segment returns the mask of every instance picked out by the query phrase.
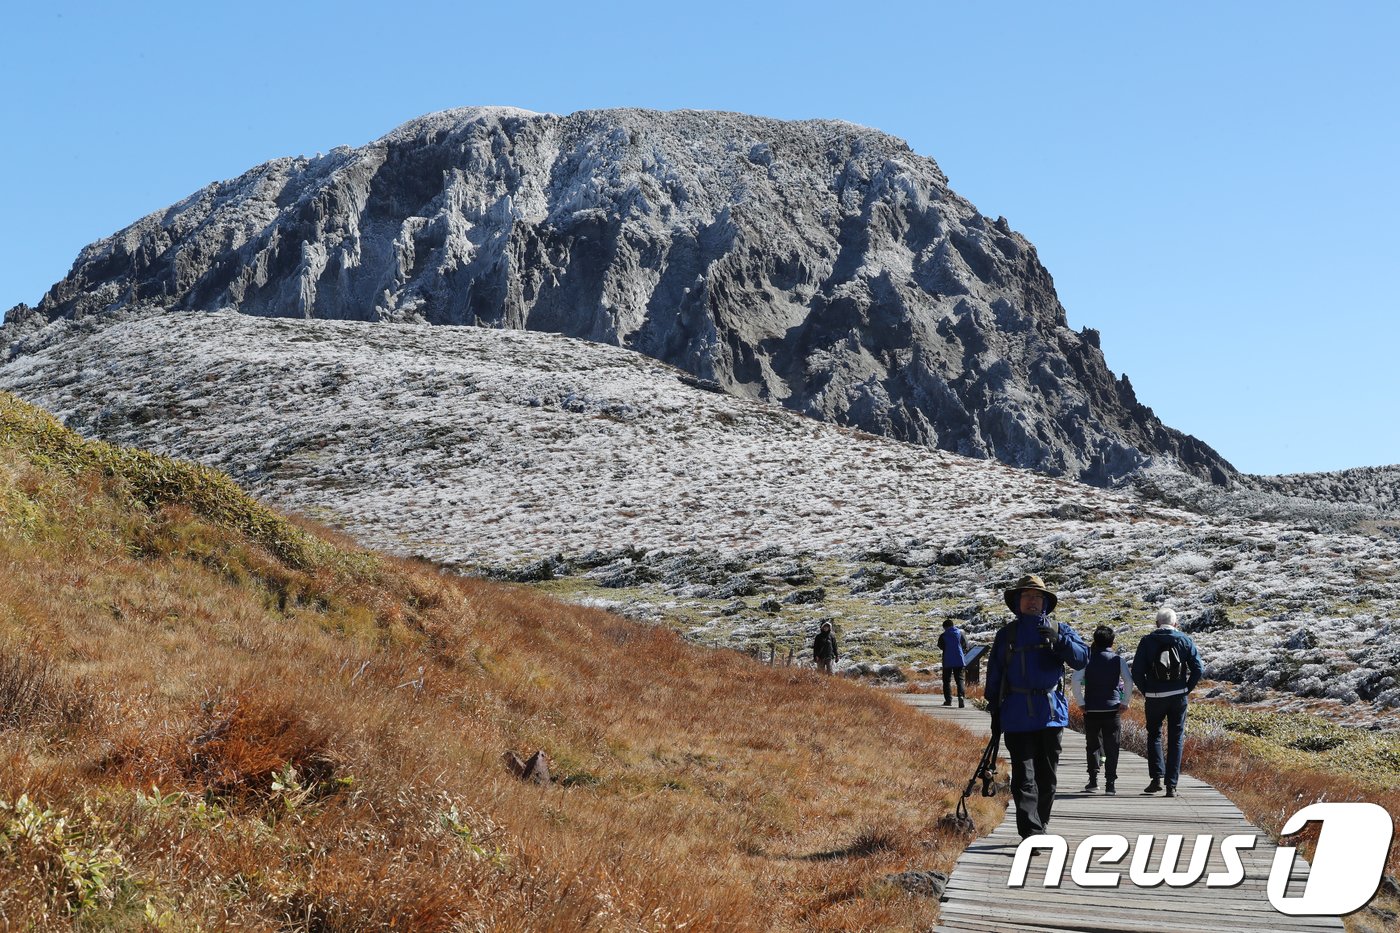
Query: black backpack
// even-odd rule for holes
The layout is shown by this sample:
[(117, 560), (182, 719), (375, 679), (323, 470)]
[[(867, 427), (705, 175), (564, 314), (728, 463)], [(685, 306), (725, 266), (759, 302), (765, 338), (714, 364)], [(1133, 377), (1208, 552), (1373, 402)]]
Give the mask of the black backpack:
[(1165, 644), (1157, 647), (1151, 661), (1152, 676), (1158, 683), (1174, 683), (1186, 679), (1186, 664), (1184, 651), (1177, 638), (1168, 638)]

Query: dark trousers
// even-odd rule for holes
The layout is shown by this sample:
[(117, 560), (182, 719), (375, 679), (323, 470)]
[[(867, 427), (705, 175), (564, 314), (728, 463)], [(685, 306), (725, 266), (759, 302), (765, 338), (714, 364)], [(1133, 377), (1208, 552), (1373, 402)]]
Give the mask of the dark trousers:
[(1121, 713), (1117, 710), (1101, 712), (1085, 712), (1084, 719), (1086, 742), (1088, 775), (1096, 778), (1099, 770), (1099, 754), (1102, 750), (1106, 780), (1111, 783), (1116, 781), (1120, 746), (1121, 724)]
[[(1179, 777), (1184, 739), (1184, 732), (1187, 713), (1187, 698), (1185, 693), (1173, 696), (1161, 698), (1146, 697), (1144, 710), (1148, 737), (1148, 755), (1149, 775), (1152, 780), (1163, 779), (1168, 786), (1176, 786)], [(1167, 750), (1164, 768), (1161, 737), (1164, 719), (1167, 726)]]
[(1045, 832), (1050, 818), (1056, 789), (1056, 771), (1060, 754), (1062, 728), (1055, 727), (1028, 732), (1005, 733), (1004, 738), (1012, 766), (1012, 778), (1011, 787), (1016, 808), (1017, 829), (1022, 838)]
[(965, 668), (960, 666), (951, 668), (945, 665), (942, 670), (943, 688), (943, 695), (945, 703), (951, 700), (951, 692), (952, 680), (956, 681), (958, 700), (963, 701), (965, 697)]

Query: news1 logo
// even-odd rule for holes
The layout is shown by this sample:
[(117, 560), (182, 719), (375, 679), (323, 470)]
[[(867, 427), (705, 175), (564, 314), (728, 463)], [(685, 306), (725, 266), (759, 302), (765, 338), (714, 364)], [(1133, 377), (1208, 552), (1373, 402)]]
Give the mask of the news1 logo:
[[(1294, 836), (1310, 823), (1320, 823), (1320, 831), (1304, 893), (1299, 896), (1286, 895), (1296, 856), (1296, 847), (1280, 846), (1275, 852), (1266, 888), (1271, 905), (1286, 915), (1344, 915), (1362, 907), (1377, 893), (1394, 831), (1390, 814), (1377, 804), (1357, 802), (1313, 803), (1293, 815), (1283, 827), (1281, 837)], [(1140, 887), (1185, 887), (1200, 881), (1214, 842), (1213, 835), (1197, 835), (1186, 867), (1179, 865), (1184, 835), (1167, 834), (1158, 868), (1149, 869), (1156, 837), (1149, 835), (1138, 836), (1129, 868), (1130, 883)], [(1129, 841), (1119, 834), (1100, 834), (1088, 836), (1076, 847), (1070, 878), (1080, 887), (1119, 887), (1123, 872), (1091, 869), (1091, 863), (1104, 866), (1119, 864), (1130, 849)], [(1032, 856), (1036, 850), (1049, 850), (1044, 887), (1060, 886), (1069, 847), (1062, 836), (1046, 834), (1025, 838), (1016, 851), (1007, 887), (1024, 887)], [(1206, 875), (1206, 887), (1235, 887), (1245, 879), (1245, 870), (1239, 852), (1255, 848), (1257, 836), (1241, 834), (1226, 836), (1219, 848), (1226, 870)]]

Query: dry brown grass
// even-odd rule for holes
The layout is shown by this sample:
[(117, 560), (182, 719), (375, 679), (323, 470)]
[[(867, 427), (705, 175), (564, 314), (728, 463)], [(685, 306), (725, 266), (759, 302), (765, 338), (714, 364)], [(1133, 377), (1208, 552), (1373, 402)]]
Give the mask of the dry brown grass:
[[(42, 446), (14, 436), (36, 418), (29, 411), (0, 443), (0, 703), (0, 856), (0, 927), (363, 930), (917, 929), (932, 925), (938, 905), (878, 884), (884, 874), (916, 868), (949, 869), (968, 840), (944, 824), (981, 743), (876, 691), (807, 671), (765, 667), (739, 654), (693, 648), (671, 632), (554, 601), (525, 589), (444, 575), (428, 565), (369, 554), (307, 522), (287, 523), (249, 503), (224, 503), (229, 488), (200, 474), (201, 499), (183, 503), (178, 480), (133, 482), (121, 473), (128, 459), (83, 451), (44, 424)], [(557, 782), (543, 787), (516, 780), (499, 760), (504, 750), (547, 752)], [(999, 821), (1003, 802), (974, 800), (983, 830)], [(19, 404), (0, 396), (0, 417)]]

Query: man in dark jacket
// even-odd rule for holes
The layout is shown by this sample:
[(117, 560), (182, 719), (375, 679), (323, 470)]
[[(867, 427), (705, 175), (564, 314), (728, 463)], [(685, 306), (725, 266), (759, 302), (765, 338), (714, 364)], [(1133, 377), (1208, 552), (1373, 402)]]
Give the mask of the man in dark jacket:
[(944, 632), (938, 638), (938, 646), (942, 652), (943, 706), (951, 706), (952, 702), (951, 686), (955, 678), (957, 688), (958, 707), (965, 708), (965, 677), (966, 655), (971, 648), (965, 635), (950, 618), (943, 621)]
[(820, 670), (829, 675), (834, 672), (834, 664), (840, 658), (831, 622), (826, 621), (821, 623), (813, 644), (813, 656)]
[(1003, 732), (1012, 765), (1012, 783), (1018, 831), (1022, 838), (1043, 833), (1050, 818), (1056, 787), (1056, 774), (1063, 730), (1068, 724), (1068, 704), (1062, 684), (1066, 664), (1077, 671), (1085, 667), (1089, 654), (1086, 644), (1069, 626), (1049, 619), (1058, 599), (1037, 575), (1027, 575), (1003, 595), (1016, 618), (997, 631), (989, 652), (985, 688), (993, 730)]
[[(1166, 797), (1176, 797), (1180, 769), (1189, 694), (1201, 679), (1203, 667), (1198, 650), (1191, 638), (1175, 629), (1176, 615), (1172, 609), (1162, 609), (1157, 616), (1157, 628), (1142, 639), (1135, 653), (1131, 672), (1134, 683), (1145, 697), (1144, 713), (1149, 741), (1148, 759), (1150, 783), (1143, 793), (1158, 793), (1165, 779)], [(1167, 723), (1168, 747), (1164, 764), (1161, 743), (1163, 720)]]

